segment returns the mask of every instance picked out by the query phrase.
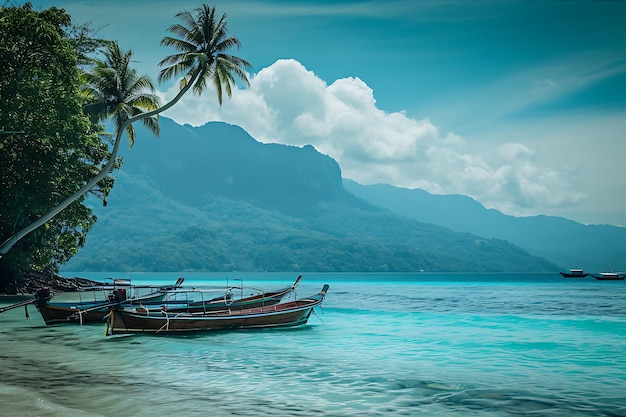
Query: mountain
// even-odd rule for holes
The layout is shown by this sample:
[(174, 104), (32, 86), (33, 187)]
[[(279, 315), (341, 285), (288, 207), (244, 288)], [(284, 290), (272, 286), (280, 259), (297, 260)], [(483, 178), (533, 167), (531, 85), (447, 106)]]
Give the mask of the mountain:
[(565, 268), (581, 267), (589, 271), (626, 270), (626, 228), (607, 225), (586, 225), (560, 217), (544, 216), (517, 217), (506, 215), (494, 209), (487, 209), (481, 204), (467, 196), (457, 195), (433, 195), (421, 189), (408, 189), (382, 184), (364, 186), (350, 180), (344, 180), (344, 185), (348, 191), (373, 204), (390, 209), (394, 213), (424, 222), (436, 224), (455, 231), (471, 233), (485, 237), (506, 240), (537, 256), (543, 257)]
[(246, 200), (260, 207), (278, 208), (285, 213), (294, 214), (313, 213), (320, 202), (335, 201), (350, 201), (358, 206), (357, 199), (343, 188), (340, 168), (334, 160), (317, 152), (312, 146), (298, 147), (273, 144), (262, 144), (255, 140), (241, 128), (223, 123), (210, 123), (202, 127), (180, 126), (169, 119), (161, 118), (161, 134), (158, 140), (145, 135), (124, 158), (123, 171), (133, 176), (151, 179), (153, 185), (162, 191), (167, 196), (188, 205), (196, 206), (208, 197), (217, 195), (236, 200)]
[(357, 197), (344, 188), (340, 167), (333, 159), (318, 152), (311, 146), (300, 147), (259, 143), (241, 128), (221, 123), (209, 123), (201, 127), (181, 126), (166, 118), (161, 118), (161, 136), (156, 140), (138, 125), (134, 149), (123, 153), (124, 162), (105, 208), (100, 205), (92, 207), (99, 220), (87, 237), (87, 243), (63, 269), (69, 271), (359, 271), (367, 272), (436, 271), (477, 271), (536, 272), (555, 271), (558, 266), (542, 258), (534, 256), (506, 241), (485, 238), (406, 218)]

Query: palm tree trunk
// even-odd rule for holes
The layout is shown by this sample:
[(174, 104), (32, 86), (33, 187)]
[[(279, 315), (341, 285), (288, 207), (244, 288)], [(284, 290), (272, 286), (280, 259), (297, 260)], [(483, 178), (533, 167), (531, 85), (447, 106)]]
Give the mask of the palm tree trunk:
[(128, 119), (121, 125), (116, 134), (116, 137), (112, 152), (107, 163), (101, 171), (71, 196), (67, 198), (54, 208), (29, 225), (20, 230), (12, 235), (0, 245), (0, 258), (4, 255), (21, 239), (47, 222), (68, 206), (90, 190), (100, 181), (107, 176), (114, 166), (123, 133), (129, 125), (139, 120), (153, 116), (167, 110), (179, 101), (186, 92), (190, 89), (198, 75), (197, 70), (188, 82), (171, 101), (160, 107), (149, 112), (141, 113), (133, 117)]

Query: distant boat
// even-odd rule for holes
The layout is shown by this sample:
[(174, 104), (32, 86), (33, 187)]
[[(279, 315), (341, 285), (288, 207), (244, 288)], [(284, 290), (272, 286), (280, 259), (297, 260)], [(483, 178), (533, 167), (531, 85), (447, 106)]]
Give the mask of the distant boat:
[(589, 275), (589, 274), (585, 272), (581, 269), (571, 269), (567, 272), (563, 271), (559, 273), (564, 277), (567, 278), (583, 278)]
[(601, 273), (593, 274), (593, 277), (598, 280), (624, 280), (626, 277), (626, 272), (603, 272)]

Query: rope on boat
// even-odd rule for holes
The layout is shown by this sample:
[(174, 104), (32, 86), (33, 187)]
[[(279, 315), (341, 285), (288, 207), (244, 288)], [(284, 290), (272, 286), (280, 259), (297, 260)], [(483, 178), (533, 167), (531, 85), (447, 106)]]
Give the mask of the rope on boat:
[(83, 325), (83, 318), (82, 314), (86, 314), (92, 311), (95, 311), (104, 308), (113, 307), (121, 304), (123, 302), (117, 301), (111, 302), (101, 305), (94, 306), (86, 309), (78, 309), (71, 315), (66, 320), (74, 320), (78, 318), (81, 325)]
[(234, 301), (234, 298), (231, 287), (225, 292), (224, 297), (224, 301), (225, 305), (229, 307)]
[[(145, 312), (147, 317), (151, 316), (150, 315), (150, 311), (148, 307), (147, 309), (141, 302), (139, 305), (139, 307), (136, 307), (136, 311), (139, 312), (139, 309), (143, 309)], [(163, 311), (164, 306), (162, 306), (161, 311)]]
[[(315, 310), (315, 308), (313, 308), (312, 313), (323, 323), (321, 324), (325, 324), (324, 320), (319, 316)], [(324, 312), (321, 304), (320, 303), (319, 307), (322, 312), (323, 315), (324, 313)]]
[(162, 331), (164, 328), (167, 332), (169, 329), (169, 314), (166, 313), (168, 312), (163, 311), (161, 312), (165, 315), (166, 323), (158, 329), (156, 333), (158, 333)]
[(109, 336), (112, 335), (113, 322), (114, 318), (113, 310), (111, 309), (105, 316), (107, 319), (104, 334), (105, 336)]

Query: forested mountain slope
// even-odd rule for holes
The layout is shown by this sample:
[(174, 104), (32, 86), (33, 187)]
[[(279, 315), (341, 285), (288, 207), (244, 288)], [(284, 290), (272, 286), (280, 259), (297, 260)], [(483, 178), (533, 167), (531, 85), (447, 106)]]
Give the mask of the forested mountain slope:
[(344, 185), (349, 191), (373, 204), (387, 208), (397, 214), (420, 221), (435, 224), (455, 230), (492, 238), (507, 240), (532, 254), (546, 258), (564, 268), (580, 267), (589, 271), (626, 270), (626, 228), (607, 225), (586, 225), (560, 217), (546, 216), (515, 217), (506, 215), (496, 210), (486, 208), (478, 202), (467, 196), (459, 195), (434, 195), (419, 189), (404, 189), (385, 184), (369, 185), (365, 186), (349, 180), (344, 180)]
[(124, 163), (106, 207), (94, 207), (99, 219), (89, 236), (85, 247), (62, 269), (76, 271), (433, 271), (555, 271), (557, 266), (502, 240), (485, 238), (406, 218), (356, 197), (344, 188), (340, 169), (336, 161), (308, 146), (303, 148), (273, 144), (260, 144), (240, 128), (222, 123), (210, 123), (201, 127), (181, 126), (166, 118), (161, 118), (161, 137), (155, 140), (139, 127), (135, 147), (124, 155)]

